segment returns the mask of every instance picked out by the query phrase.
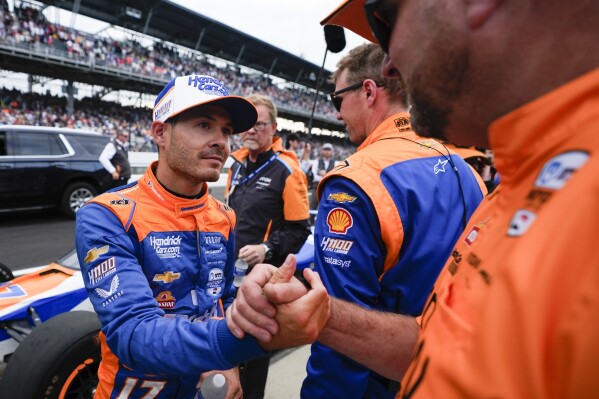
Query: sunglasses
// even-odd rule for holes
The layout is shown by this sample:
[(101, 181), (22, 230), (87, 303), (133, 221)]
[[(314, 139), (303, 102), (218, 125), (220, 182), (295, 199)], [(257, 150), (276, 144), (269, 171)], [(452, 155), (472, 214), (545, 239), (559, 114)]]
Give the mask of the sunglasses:
[(360, 82), (344, 88), (329, 94), (331, 100), (335, 108), (339, 113), (341, 108), (343, 97), (339, 97), (339, 94), (355, 90), (359, 88), (363, 85), (363, 82)]
[[(329, 96), (337, 112), (340, 112), (343, 99), (343, 97), (339, 97), (340, 94), (351, 91), (359, 89), (363, 85), (366, 80), (362, 81), (329, 94)], [(382, 87), (386, 84), (382, 83), (376, 82), (375, 81), (376, 87)]]
[(364, 7), (365, 12), (368, 22), (373, 34), (384, 52), (388, 54), (390, 38), (392, 30), (392, 28), (381, 16), (378, 9), (384, 0), (369, 0), (365, 2)]

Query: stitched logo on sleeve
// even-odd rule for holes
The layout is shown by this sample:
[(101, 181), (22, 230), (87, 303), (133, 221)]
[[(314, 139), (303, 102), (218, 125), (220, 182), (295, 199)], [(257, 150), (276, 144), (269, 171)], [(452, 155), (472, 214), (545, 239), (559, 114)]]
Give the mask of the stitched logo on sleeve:
[(325, 251), (343, 254), (347, 254), (353, 246), (354, 241), (348, 240), (338, 239), (327, 237), (323, 237), (321, 244), (322, 251)]
[(94, 285), (108, 276), (114, 274), (116, 271), (116, 258), (113, 256), (88, 271), (88, 277), (91, 285)]
[(357, 198), (358, 197), (352, 196), (344, 192), (339, 192), (337, 193), (333, 193), (328, 195), (327, 199), (334, 202), (339, 203), (353, 203)]
[(119, 290), (119, 284), (120, 284), (118, 275), (115, 275), (111, 281), (109, 290), (105, 290), (100, 288), (95, 288), (96, 295), (107, 300), (102, 303), (102, 307), (105, 307), (120, 297), (124, 294), (124, 290)]
[(327, 224), (331, 233), (343, 234), (345, 235), (349, 229), (353, 226), (353, 218), (351, 214), (346, 210), (342, 208), (333, 208), (329, 213), (327, 217)]
[(105, 246), (98, 248), (93, 248), (88, 251), (85, 258), (84, 259), (84, 263), (87, 264), (94, 261), (98, 259), (100, 255), (107, 253), (109, 249), (109, 245), (105, 245)]

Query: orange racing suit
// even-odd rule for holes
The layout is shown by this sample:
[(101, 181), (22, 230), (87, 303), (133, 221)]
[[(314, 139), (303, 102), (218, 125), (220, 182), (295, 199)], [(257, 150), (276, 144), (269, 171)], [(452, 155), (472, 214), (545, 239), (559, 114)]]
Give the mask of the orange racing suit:
[(599, 157), (595, 152), (599, 147), (599, 68), (498, 119), (490, 128), (490, 141), (502, 179), (499, 190), (486, 198), (472, 218), (435, 286), (422, 317), (422, 331), (413, 361), (402, 382), (403, 392), (397, 398), (511, 398), (542, 399), (599, 398), (599, 259), (597, 231), (599, 224)]

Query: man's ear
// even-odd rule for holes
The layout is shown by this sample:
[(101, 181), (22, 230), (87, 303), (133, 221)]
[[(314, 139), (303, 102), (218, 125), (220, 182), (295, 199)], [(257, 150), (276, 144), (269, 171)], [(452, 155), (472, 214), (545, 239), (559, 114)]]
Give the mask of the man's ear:
[(367, 102), (370, 107), (374, 102), (378, 96), (377, 88), (376, 84), (372, 79), (371, 81), (370, 79), (365, 81), (363, 85), (363, 89), (365, 90)]
[(484, 25), (492, 15), (499, 7), (504, 0), (465, 0), (466, 10), (466, 16), (468, 24), (471, 29), (477, 29)]
[(156, 121), (154, 121), (151, 128), (152, 136), (156, 145), (160, 147), (164, 145), (165, 137), (164, 137), (166, 129), (167, 129), (167, 124), (162, 122)]

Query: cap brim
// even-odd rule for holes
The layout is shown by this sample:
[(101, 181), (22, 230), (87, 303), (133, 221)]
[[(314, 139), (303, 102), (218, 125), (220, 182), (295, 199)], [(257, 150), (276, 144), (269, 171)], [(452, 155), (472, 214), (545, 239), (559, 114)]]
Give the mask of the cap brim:
[(256, 124), (258, 116), (255, 106), (249, 101), (242, 97), (236, 96), (225, 96), (223, 97), (216, 97), (212, 99), (189, 107), (173, 114), (169, 116), (169, 119), (186, 111), (193, 108), (206, 105), (214, 105), (219, 106), (226, 110), (230, 115), (233, 126), (233, 134), (236, 134), (244, 132), (252, 128)]
[(368, 40), (375, 43), (378, 43), (371, 30), (364, 10), (364, 5), (367, 0), (346, 0), (336, 8), (334, 11), (321, 21), (321, 25), (337, 25), (348, 29)]
[(229, 96), (218, 98), (209, 103), (221, 106), (227, 110), (231, 117), (235, 134), (244, 132), (251, 129), (256, 124), (258, 116), (255, 106), (249, 101), (242, 97), (236, 96)]

